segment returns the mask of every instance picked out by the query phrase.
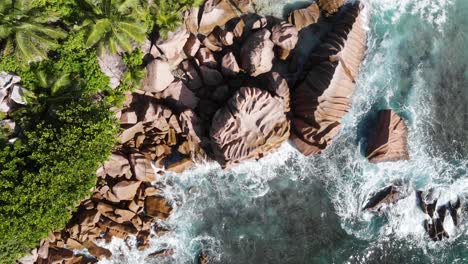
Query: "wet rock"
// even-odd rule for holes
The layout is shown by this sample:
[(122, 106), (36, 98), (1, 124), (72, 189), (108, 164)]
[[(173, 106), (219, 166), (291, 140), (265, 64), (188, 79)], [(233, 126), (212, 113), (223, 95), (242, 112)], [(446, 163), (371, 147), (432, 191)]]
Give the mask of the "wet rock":
[(127, 70), (127, 68), (120, 54), (113, 54), (107, 51), (98, 55), (98, 63), (102, 72), (109, 78), (109, 86), (114, 89), (120, 85), (120, 82), (123, 75)]
[(372, 135), (367, 146), (366, 155), (370, 162), (376, 163), (379, 162), (405, 160), (409, 159), (407, 144), (407, 129), (403, 119), (391, 110), (383, 110), (378, 112), (378, 120)]
[(150, 196), (151, 197), (146, 197), (144, 205), (145, 210), (146, 214), (152, 217), (154, 217), (164, 219), (168, 218), (169, 215), (172, 210), (172, 207), (170, 207), (165, 199), (160, 197)]
[(167, 168), (168, 171), (176, 172), (177, 173), (181, 173), (186, 170), (194, 166), (194, 165), (193, 161), (189, 158), (185, 158), (183, 159), (178, 161), (170, 164)]
[(318, 5), (315, 3), (310, 4), (307, 8), (295, 10), (289, 15), (288, 21), (296, 27), (297, 31), (299, 31), (304, 28), (312, 24), (316, 24), (320, 17), (320, 11)]
[(240, 71), (240, 68), (238, 64), (235, 55), (232, 53), (234, 52), (227, 52), (222, 58), (221, 69), (223, 74), (228, 77), (232, 77), (237, 75)]
[(279, 147), (289, 136), (289, 124), (284, 113), (284, 102), (279, 98), (274, 97), (267, 92), (257, 88), (243, 87), (228, 101), (227, 105), (222, 108), (218, 111), (213, 119), (210, 134), (212, 141), (212, 146), (216, 159), (224, 166), (228, 166), (246, 159), (257, 159), (265, 155)]
[(121, 181), (112, 187), (112, 191), (119, 200), (132, 200), (135, 195), (137, 190), (139, 187), (141, 183), (140, 181)]
[(386, 206), (388, 206), (394, 203), (400, 199), (402, 198), (402, 194), (400, 190), (401, 187), (393, 185), (391, 185), (386, 187), (371, 195), (370, 197), (364, 206), (362, 210), (365, 210), (377, 212), (382, 212)]
[(223, 79), (223, 77), (219, 71), (208, 67), (203, 65), (200, 68), (201, 75), (205, 84), (209, 86), (216, 86), (222, 83)]
[(84, 245), (88, 250), (90, 254), (94, 256), (100, 260), (106, 259), (110, 259), (112, 256), (112, 254), (110, 250), (103, 248), (90, 241), (86, 241), (85, 240)]
[(147, 67), (147, 73), (142, 85), (141, 89), (146, 92), (155, 93), (161, 92), (167, 88), (174, 80), (174, 76), (171, 72), (170, 67), (168, 63), (159, 59), (154, 59)]
[(270, 71), (273, 65), (273, 61), (274, 55), (273, 48), (274, 44), (270, 39), (271, 33), (266, 29), (262, 29), (252, 34), (243, 45), (241, 51), (241, 67), (250, 75), (254, 77), (266, 72)]
[(183, 49), (184, 49), (185, 54), (189, 57), (194, 57), (198, 51), (200, 47), (200, 43), (201, 44), (197, 37), (193, 34), (190, 34), (190, 35), (188, 38), (186, 43), (185, 44)]
[(345, 1), (346, 0), (318, 0), (318, 4), (320, 8), (326, 16), (329, 16), (333, 14), (338, 11), (339, 8), (344, 5)]
[(341, 120), (351, 106), (351, 97), (353, 93), (360, 64), (363, 60), (366, 44), (366, 38), (363, 18), (360, 14), (361, 8), (358, 3), (349, 5), (347, 11), (336, 18), (339, 22), (327, 36), (311, 57), (311, 60), (315, 62), (305, 78), (294, 90), (291, 103), (294, 115), (291, 121), (292, 129), (291, 141), (295, 147), (305, 155), (319, 153), (331, 144), (333, 137), (341, 130)]
[(169, 103), (173, 105), (176, 110), (182, 111), (186, 109), (195, 109), (198, 103), (198, 99), (192, 91), (186, 87), (184, 83), (180, 80), (174, 82), (161, 94), (161, 98), (165, 99)]
[(221, 26), (225, 25), (227, 21), (237, 16), (236, 12), (230, 4), (228, 0), (207, 0), (204, 4), (203, 11), (200, 22), (198, 32), (204, 35), (209, 35), (216, 26)]
[(137, 180), (145, 182), (152, 182), (156, 180), (156, 175), (151, 165), (151, 161), (142, 154), (140, 153), (132, 153), (129, 158), (134, 175)]

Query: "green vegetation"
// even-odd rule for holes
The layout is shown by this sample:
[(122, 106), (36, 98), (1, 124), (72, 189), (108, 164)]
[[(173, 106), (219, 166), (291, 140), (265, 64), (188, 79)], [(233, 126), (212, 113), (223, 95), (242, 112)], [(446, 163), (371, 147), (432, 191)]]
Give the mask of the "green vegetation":
[[(95, 172), (100, 163), (106, 160), (115, 144), (118, 131), (118, 124), (109, 108), (117, 105), (123, 100), (123, 93), (138, 86), (144, 75), (142, 64), (143, 52), (135, 47), (152, 33), (158, 32), (164, 36), (170, 30), (174, 30), (181, 22), (181, 12), (193, 5), (200, 4), (202, 0), (156, 0), (150, 7), (145, 0), (2, 0), (0, 4), (0, 71), (6, 71), (20, 76), (22, 86), (31, 92), (27, 106), (19, 108), (11, 113), (0, 113), (0, 119), (13, 118), (22, 130), (14, 144), (7, 141), (10, 136), (6, 130), (0, 128), (0, 263), (10, 263), (38, 245), (40, 239), (46, 237), (48, 231), (60, 229), (65, 225), (75, 207), (89, 192), (96, 180)], [(109, 79), (100, 71), (97, 55), (105, 50), (121, 54), (128, 69), (121, 81), (121, 85), (113, 90), (109, 86)]]

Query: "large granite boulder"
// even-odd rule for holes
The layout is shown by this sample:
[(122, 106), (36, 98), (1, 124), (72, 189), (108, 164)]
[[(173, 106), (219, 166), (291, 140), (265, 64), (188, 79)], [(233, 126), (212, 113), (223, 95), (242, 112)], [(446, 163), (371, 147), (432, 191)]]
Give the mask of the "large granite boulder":
[(403, 119), (391, 110), (383, 110), (378, 113), (378, 119), (366, 150), (366, 155), (370, 162), (374, 163), (387, 161), (408, 160), (409, 156), (407, 146), (407, 129)]
[(175, 79), (171, 71), (170, 66), (167, 62), (159, 59), (154, 59), (147, 67), (147, 73), (142, 85), (141, 89), (146, 92), (155, 93), (161, 92), (165, 90)]
[(223, 166), (228, 166), (246, 159), (258, 159), (281, 146), (282, 143), (286, 141), (289, 136), (289, 123), (284, 112), (284, 103), (281, 98), (273, 96), (268, 92), (258, 88), (248, 87), (242, 87), (228, 102), (226, 106), (218, 110), (213, 119), (210, 134), (212, 142), (212, 146), (215, 157)]
[(241, 51), (241, 67), (250, 75), (254, 77), (267, 72), (271, 70), (273, 66), (274, 53), (273, 49), (274, 43), (270, 40), (271, 32), (266, 29), (261, 29), (251, 35), (243, 45)]
[(185, 45), (190, 35), (187, 31), (186, 27), (182, 26), (176, 29), (178, 30), (173, 32), (169, 32), (167, 38), (163, 39), (162, 38), (157, 41), (156, 45), (163, 53), (166, 57), (169, 62), (169, 64), (174, 65), (178, 64), (182, 60), (182, 56)]
[(318, 5), (315, 3), (313, 3), (306, 8), (295, 10), (291, 12), (288, 19), (289, 23), (293, 24), (296, 28), (298, 31), (312, 24), (316, 24), (320, 17), (320, 11)]
[(294, 115), (292, 119), (292, 144), (305, 155), (319, 153), (330, 145), (334, 136), (341, 130), (341, 120), (351, 106), (351, 97), (353, 93), (360, 65), (364, 57), (366, 45), (366, 37), (363, 18), (360, 12), (361, 8), (359, 3), (347, 5), (347, 10), (338, 17), (333, 29), (324, 40), (323, 44), (316, 49), (310, 58), (314, 63), (308, 72), (304, 80), (298, 84), (292, 95), (292, 107)]
[(229, 2), (229, 0), (206, 0), (203, 7), (203, 12), (201, 15), (201, 19), (199, 25), (198, 32), (206, 36), (210, 34), (216, 26), (221, 26), (225, 25), (227, 21), (237, 16), (236, 12)]
[(285, 60), (289, 55), (290, 51), (294, 49), (298, 41), (298, 30), (294, 26), (290, 24), (285, 22), (281, 22), (280, 24), (275, 25), (272, 29), (272, 34), (271, 39), (276, 46), (280, 47), (281, 52), (279, 58)]

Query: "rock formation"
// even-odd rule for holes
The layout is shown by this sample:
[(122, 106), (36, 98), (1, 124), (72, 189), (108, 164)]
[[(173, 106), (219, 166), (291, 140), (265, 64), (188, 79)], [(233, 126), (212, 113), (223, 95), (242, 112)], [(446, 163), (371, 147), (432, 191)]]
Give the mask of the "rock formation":
[(407, 129), (404, 120), (391, 110), (383, 110), (378, 112), (378, 119), (372, 135), (367, 146), (366, 155), (370, 162), (374, 163), (387, 161), (408, 160), (409, 156), (407, 146)]
[(1, 71), (0, 74), (0, 112), (7, 113), (11, 111), (17, 106), (26, 104), (25, 95), (28, 91), (20, 86), (21, 77)]
[(259, 159), (273, 149), (277, 148), (289, 138), (289, 124), (284, 112), (285, 107), (282, 99), (276, 98), (267, 92), (258, 88), (248, 87), (242, 87), (228, 102), (226, 106), (217, 111), (214, 117), (210, 133), (214, 153), (217, 160), (223, 165), (228, 166), (246, 159)]
[(242, 46), (241, 55), (241, 65), (242, 69), (246, 71), (250, 75), (254, 77), (267, 72), (271, 70), (273, 65), (274, 52), (273, 51), (274, 43), (270, 40), (271, 32), (266, 29), (262, 29), (257, 32), (253, 33)]
[(329, 16), (333, 14), (338, 11), (339, 8), (344, 5), (345, 1), (346, 0), (318, 0), (318, 4), (321, 10), (323, 10), (324, 14), (327, 16)]
[(362, 210), (366, 210), (374, 212), (382, 213), (383, 210), (388, 206), (396, 202), (402, 198), (401, 186), (394, 185), (390, 185), (386, 187), (371, 195), (364, 206)]
[(361, 6), (358, 4), (348, 5), (348, 9), (338, 17), (336, 17), (337, 21), (332, 30), (323, 41), (319, 48), (315, 50), (310, 59), (313, 65), (304, 80), (297, 86), (292, 94), (292, 108), (293, 114), (291, 139), (296, 148), (304, 154), (308, 155), (321, 152), (331, 144), (333, 137), (340, 131), (342, 117), (346, 114), (351, 105), (351, 100), (360, 64), (364, 57), (366, 38), (361, 12)]
[(288, 21), (295, 26), (298, 31), (312, 24), (313, 24), (317, 23), (320, 17), (320, 11), (318, 5), (315, 3), (310, 4), (307, 8), (295, 10), (289, 15)]

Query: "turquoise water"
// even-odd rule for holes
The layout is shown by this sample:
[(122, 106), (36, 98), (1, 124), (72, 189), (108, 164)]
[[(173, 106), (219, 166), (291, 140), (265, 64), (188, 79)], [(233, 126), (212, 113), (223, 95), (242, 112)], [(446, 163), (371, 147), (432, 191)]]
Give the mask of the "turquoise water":
[[(468, 263), (468, 174), (468, 0), (370, 0), (366, 2), (369, 25), (368, 53), (361, 72), (350, 112), (345, 118), (343, 128), (332, 146), (324, 154), (305, 158), (288, 145), (259, 162), (247, 162), (231, 170), (221, 170), (216, 164), (206, 164), (181, 175), (168, 174), (160, 181), (166, 185), (165, 192), (176, 208), (168, 221), (159, 223), (176, 231), (151, 241), (151, 247), (143, 253), (127, 247), (124, 242), (115, 239), (110, 246), (116, 256), (112, 263), (192, 263), (201, 248), (213, 257), (212, 263)], [(390, 163), (370, 164), (361, 154), (366, 142), (367, 122), (381, 108), (392, 108), (408, 119), (410, 160)], [(421, 224), (424, 217), (415, 205), (414, 190), (426, 190), (432, 187), (440, 189), (444, 200), (458, 196), (462, 198), (461, 226), (449, 229), (450, 239), (440, 242), (432, 242), (427, 236)], [(393, 206), (385, 216), (377, 216), (360, 211), (368, 195), (395, 180), (403, 182), (408, 196)], [(175, 248), (174, 255), (169, 258), (147, 258), (148, 254), (163, 248)], [(278, 2), (262, 12), (280, 15), (282, 2)]]

